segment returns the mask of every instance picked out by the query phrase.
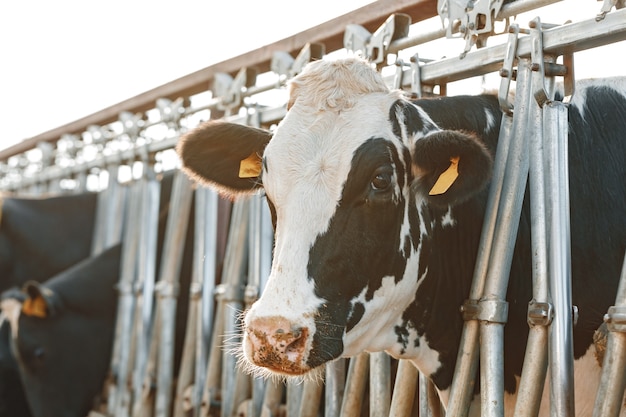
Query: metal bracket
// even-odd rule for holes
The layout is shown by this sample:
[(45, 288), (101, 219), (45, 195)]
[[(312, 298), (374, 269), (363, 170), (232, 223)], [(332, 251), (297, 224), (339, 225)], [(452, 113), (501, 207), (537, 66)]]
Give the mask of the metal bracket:
[(461, 308), (464, 321), (476, 320), (494, 323), (506, 323), (508, 316), (508, 302), (498, 299), (485, 298), (478, 300), (467, 299)]
[(176, 129), (178, 128), (180, 120), (185, 111), (184, 106), (184, 98), (179, 98), (173, 101), (166, 98), (160, 98), (156, 100), (156, 106), (159, 112), (161, 121), (167, 124), (168, 127)]
[(601, 9), (601, 11), (596, 17), (596, 21), (600, 21), (604, 19), (606, 15), (607, 14), (611, 11), (613, 7), (616, 7), (616, 9), (620, 9), (626, 7), (626, 0), (604, 0), (603, 5)]
[(498, 94), (498, 98), (501, 110), (508, 115), (512, 115), (514, 106), (509, 97), (511, 81), (516, 78), (516, 70), (514, 70), (514, 66), (517, 56), (517, 48), (520, 30), (519, 25), (514, 24), (509, 27), (509, 33), (505, 55), (503, 62), (503, 66), (500, 71), (500, 75), (502, 78)]
[(359, 25), (353, 24), (347, 26), (344, 35), (344, 47), (348, 50), (355, 52), (361, 52), (368, 61), (377, 64), (384, 64), (390, 44), (394, 41), (408, 36), (411, 19), (409, 15), (401, 13), (397, 13), (389, 16), (385, 22), (372, 34), (366, 29)]
[(533, 93), (536, 100), (541, 107), (546, 103), (554, 100), (554, 89), (546, 85), (546, 77), (564, 76), (564, 102), (568, 102), (574, 92), (573, 54), (563, 54), (564, 65), (554, 63), (554, 58), (547, 60), (543, 52), (543, 29), (554, 27), (557, 25), (546, 24), (542, 24), (538, 16), (529, 23), (531, 40), (531, 69), (537, 73), (533, 78)]
[(530, 327), (539, 326), (548, 326), (552, 321), (554, 316), (553, 307), (552, 303), (543, 302), (539, 302), (533, 299), (529, 303), (528, 307), (527, 320)]
[[(479, 47), (484, 46), (488, 37), (495, 33), (494, 28), (494, 23), (502, 7), (504, 0), (438, 0), (437, 9), (439, 15), (446, 30), (446, 37), (450, 38), (463, 37), (466, 41), (466, 45), (462, 57), (464, 57), (475, 44)], [(459, 26), (458, 34), (454, 29)]]
[(137, 113), (137, 115), (127, 111), (123, 111), (119, 113), (118, 119), (122, 126), (122, 133), (125, 134), (133, 141), (139, 136), (141, 130), (145, 124), (141, 114)]
[(224, 111), (239, 107), (242, 103), (242, 94), (244, 90), (255, 85), (257, 73), (255, 69), (244, 67), (237, 74), (234, 78), (226, 73), (216, 73), (214, 77), (213, 93), (214, 97), (218, 98), (218, 109)]
[(324, 44), (318, 43), (307, 43), (300, 51), (295, 59), (288, 52), (280, 51), (275, 52), (272, 57), (270, 67), (271, 70), (280, 76), (284, 76), (288, 79), (293, 77), (301, 72), (305, 65), (313, 61), (322, 59), (325, 53), (325, 48)]
[(608, 310), (604, 317), (604, 321), (607, 325), (608, 330), (612, 332), (626, 332), (626, 306), (611, 306)]

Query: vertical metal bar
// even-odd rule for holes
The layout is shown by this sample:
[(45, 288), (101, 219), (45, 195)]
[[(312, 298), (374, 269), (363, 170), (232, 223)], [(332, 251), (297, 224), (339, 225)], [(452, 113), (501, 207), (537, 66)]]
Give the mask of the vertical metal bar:
[(174, 375), (173, 363), (175, 340), (176, 312), (177, 300), (179, 292), (178, 284), (188, 226), (188, 221), (193, 195), (193, 186), (191, 181), (184, 172), (178, 171), (175, 175), (170, 204), (170, 211), (168, 216), (163, 253), (167, 255), (162, 258), (159, 282), (157, 286), (158, 298), (157, 308), (160, 313), (161, 325), (157, 333), (158, 337), (153, 337), (153, 343), (158, 343), (158, 366), (155, 417), (165, 417), (169, 415), (172, 399), (172, 386)]
[[(143, 386), (146, 376), (147, 363), (150, 350), (150, 340), (152, 335), (154, 292), (157, 256), (161, 183), (157, 180), (153, 167), (147, 163), (144, 167), (144, 174), (147, 178), (147, 184), (143, 191), (144, 206), (141, 211), (142, 215), (140, 220), (141, 240), (138, 251), (137, 277), (134, 288), (136, 300), (136, 305), (133, 318), (134, 327), (132, 331), (133, 339), (134, 365), (132, 385), (133, 395), (133, 404), (130, 410), (137, 410), (140, 406), (142, 399)], [(132, 415), (136, 417), (135, 411)]]
[(551, 101), (543, 106), (544, 116), (544, 136), (547, 167), (548, 217), (550, 290), (554, 306), (554, 319), (551, 325), (549, 340), (550, 363), (551, 407), (551, 415), (561, 417), (574, 416), (573, 345), (573, 313), (571, 289), (570, 228), (568, 156), (568, 130), (567, 107), (564, 103)]
[[(603, 362), (601, 378), (598, 392), (595, 400), (593, 417), (618, 417), (623, 404), (624, 392), (626, 388), (626, 324), (624, 315), (626, 311), (626, 256), (625, 254), (614, 308), (610, 308), (605, 320), (608, 324), (612, 322), (614, 318), (611, 314), (620, 315), (619, 320), (614, 324), (617, 328), (608, 330), (607, 345)], [(624, 408), (624, 413), (626, 413), (626, 405)]]
[(115, 415), (120, 403), (125, 396), (124, 392), (128, 379), (128, 349), (130, 342), (130, 336), (132, 332), (132, 314), (135, 302), (133, 288), (136, 272), (136, 262), (139, 237), (139, 216), (141, 205), (141, 182), (135, 182), (131, 187), (127, 211), (128, 224), (125, 229), (120, 276), (118, 284), (118, 300), (115, 336), (112, 351), (110, 369), (111, 382), (108, 386), (108, 403), (107, 407), (109, 415)]
[(216, 192), (208, 188), (199, 186), (196, 190), (196, 216), (195, 223), (196, 229), (194, 245), (194, 276), (201, 282), (201, 298), (200, 315), (196, 332), (197, 336), (196, 345), (196, 361), (194, 387), (192, 397), (192, 402), (195, 417), (200, 417), (203, 389), (206, 379), (208, 359), (211, 343), (214, 315), (214, 295), (216, 282), (217, 248), (218, 197)]
[(370, 364), (369, 355), (367, 352), (363, 352), (350, 359), (341, 410), (341, 417), (356, 417), (361, 415), (361, 406), (363, 401)]
[(341, 405), (343, 401), (343, 397), (345, 388), (345, 372), (346, 374), (345, 360), (340, 359), (327, 364), (325, 372), (326, 376), (325, 406), (324, 417), (339, 417), (341, 410)]
[[(507, 166), (502, 187), (492, 250), (483, 294), (480, 301), (482, 310), (479, 314), (480, 324), (480, 355), (481, 381), (490, 381), (481, 385), (481, 416), (486, 417), (500, 417), (504, 415), (504, 381), (503, 377), (504, 367), (504, 325), (506, 321), (506, 311), (499, 310), (506, 306), (505, 301), (510, 271), (529, 168), (529, 151), (524, 133), (515, 136), (515, 140), (511, 143), (507, 160)], [(513, 132), (525, 132), (528, 125), (528, 109), (530, 97), (530, 67), (529, 62), (521, 59), (518, 65), (517, 86), (518, 90), (514, 106)]]
[[(471, 300), (477, 300), (482, 297), (496, 225), (497, 215), (510, 145), (512, 141), (513, 129), (513, 117), (507, 114), (503, 114), (493, 170), (493, 174), (487, 200), (485, 214), (469, 298)], [(475, 377), (478, 366), (478, 348), (479, 324), (477, 320), (466, 320), (463, 328), (449, 399), (442, 398), (443, 403), (447, 403), (447, 414), (454, 416), (463, 417), (467, 416), (474, 392)]]
[(370, 416), (373, 417), (385, 416), (389, 415), (391, 386), (390, 381), (390, 357), (384, 352), (376, 352), (370, 354), (370, 376), (369, 380), (370, 386)]
[(435, 390), (434, 385), (430, 379), (422, 373), (420, 371), (418, 375), (419, 390), (418, 394), (419, 406), (418, 413), (419, 417), (430, 417), (434, 415), (440, 416), (440, 401)]
[(324, 385), (316, 380), (312, 380), (306, 379), (303, 384), (302, 401), (301, 399), (298, 415), (300, 417), (317, 417), (320, 406), (320, 402), (322, 391)]
[(409, 360), (399, 360), (390, 409), (389, 416), (406, 417), (411, 416), (418, 380), (418, 370)]
[(300, 410), (300, 406), (303, 396), (304, 384), (298, 384), (288, 381), (286, 385), (287, 385), (286, 405), (287, 411), (287, 416), (290, 417), (298, 416)]
[[(245, 264), (248, 249), (247, 245), (249, 214), (249, 200), (239, 200), (234, 203), (229, 233), (229, 240), (225, 255), (223, 284), (218, 288), (218, 300), (223, 305), (224, 321), (223, 334), (230, 336), (229, 343), (240, 343), (238, 319), (243, 306), (243, 295), (245, 275), (243, 268)], [(224, 350), (222, 357), (222, 407), (221, 412), (223, 417), (231, 417), (236, 407), (235, 401), (237, 397), (235, 392), (237, 368), (236, 363), (236, 358), (230, 351)]]
[(551, 304), (549, 304), (546, 216), (545, 187), (543, 153), (543, 114), (541, 108), (531, 101), (529, 105), (530, 114), (529, 119), (529, 148), (530, 156), (529, 175), (531, 244), (533, 291), (533, 298), (529, 304), (528, 319), (530, 328), (514, 414), (517, 417), (534, 417), (538, 415), (547, 372), (548, 358), (548, 328), (551, 318)]

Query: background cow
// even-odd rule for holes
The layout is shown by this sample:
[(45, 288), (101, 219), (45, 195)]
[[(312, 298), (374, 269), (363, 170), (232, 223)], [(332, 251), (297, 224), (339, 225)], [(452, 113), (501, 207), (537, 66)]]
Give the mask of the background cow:
[[(0, 292), (15, 286), (20, 286), (29, 281), (42, 282), (89, 256), (92, 242), (97, 199), (97, 193), (83, 193), (82, 194), (44, 198), (20, 198), (6, 197), (2, 199), (2, 207), (0, 221)], [(9, 325), (0, 319), (0, 417), (29, 417), (29, 412), (18, 374), (17, 365), (11, 353), (9, 343)]]
[[(291, 84), (289, 111), (274, 133), (224, 122), (208, 122), (185, 136), (177, 148), (188, 174), (231, 196), (265, 190), (275, 226), (275, 245), (272, 269), (264, 293), (245, 315), (242, 348), (243, 365), (259, 374), (303, 375), (336, 358), (354, 355), (362, 351), (386, 351), (396, 357), (410, 359), (437, 387), (444, 404), (448, 398), (463, 322), (459, 308), (468, 297), (486, 203), (486, 191), (499, 132), (501, 113), (495, 96), (461, 96), (409, 102), (400, 91), (389, 91), (381, 76), (360, 59), (312, 62)], [(573, 343), (577, 370), (585, 368), (584, 383), (577, 384), (576, 409), (586, 416), (596, 392), (589, 392), (600, 372), (593, 356), (592, 336), (614, 298), (626, 244), (626, 140), (626, 79), (612, 79), (580, 84), (569, 108), (570, 170), (573, 300), (580, 310)], [(527, 305), (531, 298), (531, 263), (528, 201), (526, 200), (520, 222), (508, 292), (509, 315), (505, 333), (505, 390), (515, 393), (528, 332)], [(505, 407), (510, 410), (512, 397), (507, 395)], [(454, 177), (443, 185), (441, 178)]]

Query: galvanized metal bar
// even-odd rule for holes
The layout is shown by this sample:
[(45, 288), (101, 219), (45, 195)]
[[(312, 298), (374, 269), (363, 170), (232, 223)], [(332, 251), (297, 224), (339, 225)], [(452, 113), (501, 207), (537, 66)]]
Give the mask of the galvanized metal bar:
[(110, 382), (107, 386), (108, 394), (108, 401), (107, 410), (110, 415), (117, 415), (117, 411), (121, 403), (125, 403), (128, 395), (127, 390), (129, 378), (131, 377), (128, 367), (130, 358), (130, 337), (132, 333), (132, 320), (135, 301), (133, 287), (136, 275), (136, 262), (140, 234), (139, 221), (142, 194), (141, 192), (142, 182), (136, 182), (130, 186), (130, 193), (128, 201), (127, 214), (128, 223), (125, 229), (124, 236), (120, 276), (118, 284), (118, 300), (115, 335), (112, 351), (110, 369)]
[(600, 383), (594, 406), (593, 417), (618, 417), (621, 409), (623, 414), (626, 414), (626, 407), (623, 402), (626, 386), (626, 343), (626, 255), (625, 254), (615, 304), (613, 308), (615, 315), (610, 309), (605, 318), (605, 323), (613, 325), (608, 332), (606, 349), (602, 367), (602, 371)]
[(361, 415), (361, 407), (364, 400), (364, 396), (370, 363), (369, 353), (363, 352), (350, 359), (345, 386), (345, 390), (341, 407), (341, 417), (356, 417)]
[(318, 412), (320, 408), (320, 402), (324, 385), (318, 381), (308, 379), (303, 382), (303, 388), (302, 397), (298, 414), (299, 417), (318, 417)]
[(425, 417), (440, 416), (441, 414), (440, 400), (435, 390), (434, 384), (432, 382), (427, 376), (420, 372), (418, 374), (418, 402), (418, 417)]
[(551, 415), (561, 417), (574, 416), (573, 343), (573, 311), (571, 289), (570, 228), (568, 152), (568, 120), (566, 104), (558, 102), (548, 102), (543, 107), (545, 152), (547, 165), (547, 182), (546, 186), (548, 207), (549, 261), (550, 291), (554, 306), (554, 318), (551, 325), (549, 340), (550, 385), (551, 389)]
[(326, 366), (325, 373), (326, 377), (325, 382), (325, 402), (324, 417), (339, 417), (341, 412), (341, 405), (343, 401), (345, 387), (346, 363), (342, 358), (329, 363)]
[(511, 142), (507, 159), (507, 164), (498, 207), (496, 224), (483, 295), (480, 300), (480, 359), (481, 381), (489, 381), (481, 385), (481, 416), (486, 417), (500, 417), (504, 415), (504, 357), (504, 327), (507, 317), (506, 293), (524, 195), (529, 167), (528, 150), (525, 131), (528, 125), (528, 109), (530, 97), (530, 67), (528, 61), (520, 60), (517, 73), (517, 90), (514, 108), (513, 124), (514, 140)]
[[(223, 309), (223, 317), (224, 323), (223, 334), (228, 337), (228, 344), (240, 343), (240, 336), (238, 320), (243, 307), (243, 296), (245, 277), (244, 268), (248, 250), (247, 242), (248, 238), (249, 208), (250, 204), (248, 200), (240, 199), (234, 203), (229, 232), (229, 238), (225, 256), (222, 284), (218, 288), (218, 301)], [(237, 372), (236, 358), (229, 350), (224, 350), (222, 357), (222, 367), (221, 390), (222, 403), (221, 412), (222, 417), (230, 417), (238, 405), (234, 403), (236, 398), (235, 388)]]
[[(134, 289), (136, 300), (136, 305), (133, 317), (134, 328), (132, 332), (133, 354), (133, 377), (132, 381), (133, 401), (131, 411), (139, 409), (142, 398), (143, 385), (145, 380), (153, 325), (154, 288), (156, 279), (156, 271), (159, 219), (159, 205), (161, 190), (161, 183), (157, 179), (152, 165), (146, 165), (144, 169), (144, 174), (147, 178), (147, 183), (144, 189), (142, 215), (140, 219), (141, 241), (138, 251), (137, 279), (134, 285)], [(133, 416), (137, 417), (134, 411)]]
[(113, 165), (108, 168), (109, 175), (108, 184), (106, 189), (98, 193), (98, 198), (94, 231), (91, 251), (92, 255), (97, 255), (107, 248), (121, 242), (124, 215), (125, 187), (120, 184), (117, 180), (119, 165)]
[(370, 417), (386, 416), (389, 415), (391, 390), (390, 371), (390, 357), (384, 352), (375, 352), (370, 354), (370, 372), (369, 376), (370, 392)]
[(551, 320), (552, 310), (549, 300), (548, 276), (546, 206), (545, 195), (545, 175), (543, 155), (543, 113), (540, 107), (531, 102), (529, 106), (529, 150), (530, 154), (529, 177), (530, 201), (530, 224), (531, 230), (533, 297), (529, 304), (528, 321), (530, 327), (514, 415), (518, 417), (534, 417), (538, 415), (547, 372), (548, 358), (548, 326)]
[[(482, 403), (491, 410), (482, 410), (488, 413), (498, 413), (503, 405), (502, 395), (503, 383), (500, 376), (490, 375), (502, 368), (501, 358), (502, 346), (502, 325), (496, 324), (488, 331), (485, 325), (479, 326), (478, 319), (486, 323), (492, 322), (487, 313), (491, 310), (488, 306), (503, 300), (501, 282), (487, 284), (505, 274), (507, 280), (513, 244), (510, 233), (516, 234), (519, 214), (504, 223), (514, 223), (514, 225), (501, 225), (507, 215), (512, 217), (521, 205), (516, 189), (520, 180), (528, 174), (527, 156), (521, 157), (522, 147), (519, 140), (513, 141), (514, 134), (524, 128), (524, 112), (529, 99), (530, 89), (527, 85), (530, 68), (521, 61), (522, 68), (518, 68), (517, 89), (515, 104), (518, 109), (515, 118), (507, 114), (503, 115), (491, 182), (470, 295), (470, 300), (482, 300), (486, 317), (467, 320), (464, 325), (447, 411), (452, 416), (466, 416), (473, 396), (475, 378), (478, 362), (478, 354), (477, 350), (479, 331), (492, 345), (484, 348), (487, 352), (481, 354), (481, 363), (491, 368), (486, 375), (480, 375), (490, 381), (489, 387), (481, 387)], [(510, 172), (507, 166), (519, 167), (524, 174)], [(508, 214), (502, 214), (503, 207), (507, 207)], [(504, 308), (496, 306), (494, 311)], [(519, 166), (526, 160), (526, 166)], [(486, 405), (489, 398), (493, 402)], [(498, 315), (504, 314), (499, 310)]]
[(283, 398), (284, 385), (281, 383), (270, 379), (266, 381), (266, 386), (262, 409), (260, 416), (274, 416), (279, 415), (281, 406), (282, 396)]
[(301, 383), (299, 384), (287, 381), (286, 386), (286, 412), (287, 416), (298, 416), (300, 411), (300, 407), (302, 400), (304, 388), (304, 384)]
[(197, 186), (195, 193), (196, 199), (194, 247), (194, 281), (200, 283), (201, 287), (200, 315), (196, 332), (196, 350), (194, 386), (192, 392), (191, 404), (194, 409), (193, 416), (200, 417), (203, 390), (206, 379), (208, 360), (212, 338), (214, 314), (214, 300), (216, 280), (217, 256), (218, 197), (216, 192), (206, 187)]
[(417, 368), (408, 360), (399, 360), (398, 365), (390, 408), (389, 416), (406, 417), (411, 416), (413, 406), (419, 377)]
[(155, 417), (165, 417), (169, 415), (172, 401), (172, 386), (174, 379), (174, 354), (177, 298), (179, 294), (178, 285), (184, 250), (189, 216), (193, 197), (193, 184), (187, 175), (181, 171), (177, 171), (174, 180), (166, 229), (163, 251), (167, 256), (162, 257), (160, 276), (156, 289), (158, 298), (157, 305), (161, 320), (160, 326), (152, 339), (153, 343), (158, 343), (158, 362), (157, 387), (155, 403)]

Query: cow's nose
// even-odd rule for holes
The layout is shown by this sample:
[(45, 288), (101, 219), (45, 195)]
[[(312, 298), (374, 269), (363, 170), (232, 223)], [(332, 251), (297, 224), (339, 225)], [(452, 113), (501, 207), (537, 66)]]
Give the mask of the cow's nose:
[(274, 371), (291, 375), (305, 373), (308, 369), (305, 364), (305, 354), (308, 335), (308, 329), (294, 324), (285, 318), (278, 316), (261, 317), (251, 320), (246, 327), (249, 359), (256, 365), (264, 367)]

